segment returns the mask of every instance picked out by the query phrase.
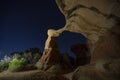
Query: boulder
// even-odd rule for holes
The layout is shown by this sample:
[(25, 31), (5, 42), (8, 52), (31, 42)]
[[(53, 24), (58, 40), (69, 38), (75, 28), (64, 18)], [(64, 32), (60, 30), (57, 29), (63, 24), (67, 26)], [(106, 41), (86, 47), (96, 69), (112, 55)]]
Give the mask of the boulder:
[(86, 44), (76, 44), (71, 46), (71, 50), (76, 56), (76, 66), (84, 65), (90, 62), (90, 55), (88, 51), (88, 48)]

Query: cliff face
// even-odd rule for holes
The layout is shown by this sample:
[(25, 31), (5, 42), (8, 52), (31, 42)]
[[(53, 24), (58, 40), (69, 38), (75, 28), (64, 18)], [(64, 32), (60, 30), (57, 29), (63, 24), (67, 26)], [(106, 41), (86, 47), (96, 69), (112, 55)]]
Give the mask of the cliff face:
[(119, 74), (120, 76), (120, 23), (120, 0), (56, 0), (56, 2), (59, 8), (64, 15), (66, 19), (66, 24), (63, 28), (63, 29), (68, 31), (80, 33), (82, 34), (88, 39), (91, 53), (91, 63), (85, 66), (78, 67), (74, 73), (73, 78), (73, 80), (118, 80), (120, 79)]

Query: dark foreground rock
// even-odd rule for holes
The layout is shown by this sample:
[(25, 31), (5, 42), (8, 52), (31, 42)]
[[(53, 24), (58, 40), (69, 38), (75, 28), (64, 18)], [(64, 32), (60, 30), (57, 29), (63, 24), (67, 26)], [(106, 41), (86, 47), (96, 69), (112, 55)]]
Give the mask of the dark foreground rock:
[(80, 66), (90, 63), (90, 54), (88, 50), (88, 48), (86, 44), (79, 44), (81, 43), (73, 45), (71, 47), (71, 51), (75, 54), (76, 58), (76, 66)]
[(97, 42), (95, 47), (94, 52), (92, 55), (91, 62), (92, 63), (85, 66), (82, 66), (77, 69), (76, 70), (73, 76), (73, 80), (119, 80), (120, 78), (120, 31), (119, 33), (120, 29), (120, 25), (119, 24), (117, 25), (110, 30), (109, 29), (105, 36), (101, 37), (98, 42)]

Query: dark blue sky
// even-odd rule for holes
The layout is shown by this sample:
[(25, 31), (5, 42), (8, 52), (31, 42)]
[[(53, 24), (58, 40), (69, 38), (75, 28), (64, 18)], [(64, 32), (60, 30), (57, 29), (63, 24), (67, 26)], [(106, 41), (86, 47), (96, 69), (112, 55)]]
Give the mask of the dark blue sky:
[[(55, 0), (0, 0), (0, 57), (2, 53), (7, 54), (8, 54), (15, 51), (23, 51), (29, 48), (36, 47), (40, 48), (41, 51), (43, 51), (45, 41), (47, 37), (47, 33), (46, 33), (49, 28), (58, 29), (64, 26), (65, 25), (65, 21), (64, 17), (60, 11), (59, 10), (55, 2)], [(61, 52), (67, 52), (68, 46), (74, 43), (79, 43), (77, 42), (84, 43), (85, 43), (85, 41), (84, 37), (80, 35), (75, 33), (65, 32), (58, 39), (59, 46), (61, 50)]]

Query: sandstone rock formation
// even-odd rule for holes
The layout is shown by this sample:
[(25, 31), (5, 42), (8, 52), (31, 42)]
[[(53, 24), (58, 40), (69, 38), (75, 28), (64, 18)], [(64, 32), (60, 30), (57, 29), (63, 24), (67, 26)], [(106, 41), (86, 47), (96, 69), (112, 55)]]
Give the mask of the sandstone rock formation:
[(93, 55), (91, 55), (91, 63), (85, 66), (82, 66), (76, 69), (76, 71), (75, 71), (73, 76), (73, 80), (119, 80), (120, 78), (120, 31), (119, 33), (120, 29), (120, 25), (118, 24), (119, 25), (115, 25), (114, 27), (107, 31), (105, 35), (99, 38), (99, 39), (96, 43), (94, 47), (95, 47), (94, 52), (93, 50)]
[(88, 48), (86, 44), (76, 44), (71, 46), (71, 50), (76, 56), (76, 66), (84, 65), (90, 63), (90, 54), (88, 50)]
[(61, 67), (63, 71), (61, 72), (66, 73), (71, 72), (74, 68), (74, 59), (67, 54), (68, 53), (64, 53), (62, 54), (61, 55), (61, 62), (60, 60)]
[(57, 46), (56, 38), (54, 37), (50, 37), (50, 35), (46, 41), (45, 46), (45, 48), (43, 54), (39, 62), (40, 64), (37, 65), (40, 67), (37, 67), (43, 70), (48, 70), (51, 66), (59, 63), (60, 61), (60, 53), (58, 49), (58, 44)]
[(119, 19), (120, 15), (120, 11), (119, 0), (101, 0), (99, 1), (95, 0), (89, 1), (91, 0), (56, 0), (57, 4), (61, 11), (65, 16), (66, 20), (66, 26), (65, 24), (64, 29), (72, 32), (75, 32), (83, 34), (88, 40), (89, 41), (89, 45), (91, 49), (91, 52), (93, 48), (94, 50), (94, 44), (98, 41), (100, 36), (104, 35), (106, 31), (112, 27), (112, 26), (116, 24), (116, 20)]
[(62, 64), (66, 66), (67, 66), (67, 69), (69, 67), (70, 68), (74, 65), (72, 63), (74, 62), (71, 62), (75, 60), (66, 53), (62, 53), (64, 54), (61, 54), (61, 64)]
[(70, 59), (70, 57), (66, 54), (62, 54), (64, 55), (60, 54), (59, 48), (58, 50), (58, 46), (56, 40), (56, 39), (62, 31), (62, 29), (61, 29), (58, 31), (51, 29), (49, 29), (48, 32), (48, 37), (45, 43), (45, 46), (43, 54), (40, 60), (38, 61), (37, 66), (39, 69), (44, 70), (48, 72), (50, 72), (55, 73), (53, 72), (57, 73), (60, 72), (58, 73), (63, 73), (70, 72), (72, 69), (72, 65)]
[[(66, 19), (66, 24), (63, 28), (56, 30), (48, 30), (48, 38), (46, 42), (45, 50), (47, 49), (51, 49), (50, 46), (51, 46), (50, 42), (52, 37), (59, 37), (60, 33), (61, 33), (66, 30), (69, 31), (83, 34), (87, 39), (91, 55), (91, 60), (90, 64), (83, 66), (79, 67), (74, 73), (73, 78), (73, 80), (119, 80), (120, 70), (120, 63), (119, 65), (120, 59), (120, 36), (119, 30), (120, 32), (120, 25), (117, 23), (120, 23), (120, 0), (78, 0), (56, 0), (56, 2), (59, 8), (64, 15)], [(45, 54), (44, 54), (40, 61), (45, 62), (44, 57)], [(77, 53), (80, 51), (76, 52)]]
[(120, 25), (117, 23), (120, 23), (120, 0), (79, 0), (56, 0), (58, 6), (61, 11), (65, 16), (66, 20), (66, 24), (64, 27), (64, 29), (68, 31), (80, 33), (84, 35), (88, 40), (88, 44), (90, 49), (91, 55), (91, 63), (85, 66), (82, 66), (77, 69), (74, 74), (73, 79), (74, 80), (118, 80), (120, 79), (119, 74), (120, 76), (120, 62), (119, 64), (120, 58), (120, 50), (120, 35), (119, 30), (120, 32)]
[(100, 37), (100, 38), (97, 43), (96, 43), (94, 52), (93, 53), (94, 55), (92, 57), (92, 62), (96, 61), (97, 60), (102, 60), (100, 59), (104, 60), (108, 59), (106, 60), (111, 59), (120, 59), (120, 24), (115, 25), (113, 28), (112, 28), (109, 30), (108, 31), (104, 36)]

